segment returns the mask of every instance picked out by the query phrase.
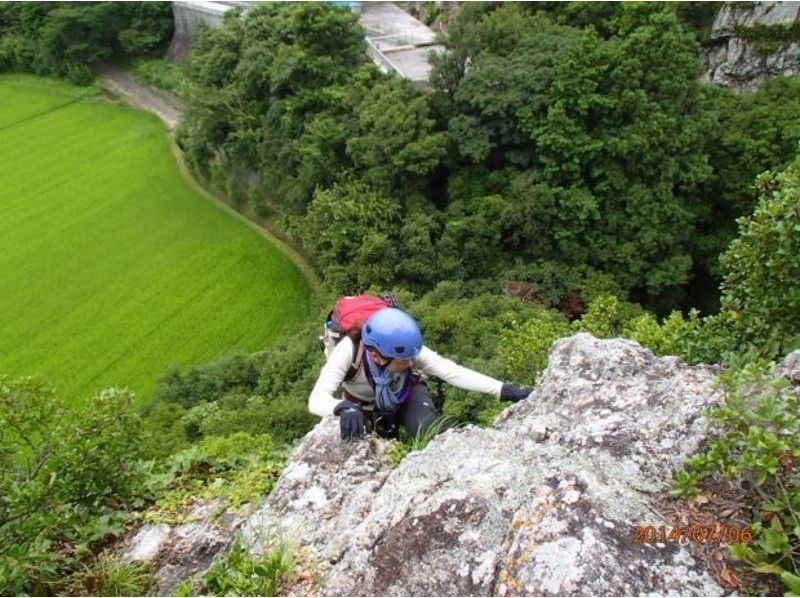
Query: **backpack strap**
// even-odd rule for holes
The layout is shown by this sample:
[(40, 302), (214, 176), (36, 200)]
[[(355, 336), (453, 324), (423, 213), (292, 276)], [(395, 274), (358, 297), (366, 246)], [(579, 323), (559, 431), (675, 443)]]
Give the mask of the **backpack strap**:
[(363, 343), (359, 340), (355, 351), (353, 360), (350, 366), (344, 379), (344, 381), (349, 381), (353, 379), (356, 375), (360, 369), (364, 351), (364, 347)]

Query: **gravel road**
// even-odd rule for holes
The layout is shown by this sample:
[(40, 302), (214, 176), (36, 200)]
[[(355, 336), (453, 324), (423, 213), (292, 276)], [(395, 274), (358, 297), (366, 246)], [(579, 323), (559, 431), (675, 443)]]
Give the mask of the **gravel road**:
[(174, 130), (178, 125), (180, 118), (180, 108), (137, 82), (127, 73), (113, 65), (105, 63), (96, 67), (96, 72), (105, 87), (122, 97), (132, 106), (150, 111), (159, 117), (166, 125), (169, 130)]

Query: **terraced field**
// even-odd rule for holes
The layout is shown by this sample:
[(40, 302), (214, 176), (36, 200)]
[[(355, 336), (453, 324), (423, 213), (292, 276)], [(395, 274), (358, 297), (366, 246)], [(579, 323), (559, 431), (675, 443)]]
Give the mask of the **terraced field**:
[(195, 191), (181, 175), (162, 126), (154, 116), (109, 102), (96, 93), (33, 77), (5, 76), (0, 77), (0, 373), (13, 376), (39, 374), (73, 402), (84, 402), (93, 393), (109, 385), (132, 387), (141, 401), (170, 364), (199, 364), (236, 350), (253, 351), (267, 346), (284, 330), (309, 312), (312, 292), (297, 267), (263, 237)]

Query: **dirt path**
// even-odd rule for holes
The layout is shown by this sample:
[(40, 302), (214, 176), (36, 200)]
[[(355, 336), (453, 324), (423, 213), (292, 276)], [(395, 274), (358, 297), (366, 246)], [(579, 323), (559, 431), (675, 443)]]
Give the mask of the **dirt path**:
[(124, 97), (127, 102), (133, 106), (152, 112), (162, 120), (170, 131), (176, 128), (180, 119), (180, 108), (174, 105), (137, 82), (127, 73), (112, 64), (103, 64), (96, 67), (97, 74), (103, 84), (111, 91)]

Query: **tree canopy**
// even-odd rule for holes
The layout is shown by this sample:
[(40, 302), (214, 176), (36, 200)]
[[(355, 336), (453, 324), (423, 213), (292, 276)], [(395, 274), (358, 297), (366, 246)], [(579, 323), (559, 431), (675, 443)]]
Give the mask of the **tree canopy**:
[[(674, 307), (698, 275), (720, 279), (715, 259), (733, 236), (735, 218), (746, 214), (754, 202), (748, 182), (759, 172), (791, 159), (800, 114), (778, 85), (745, 99), (699, 83), (698, 38), (691, 5), (675, 7), (650, 3), (612, 6), (469, 3), (454, 13), (444, 42), (449, 51), (432, 57), (431, 91), (381, 73), (365, 60), (363, 36), (355, 15), (330, 5), (302, 4), (262, 5), (200, 36), (190, 66), (188, 108), (180, 139), (194, 168), (205, 174), (216, 161), (231, 162), (260, 175), (261, 205), (301, 219), (294, 230), (338, 292), (355, 292), (365, 278), (360, 271), (381, 272), (381, 280), (423, 291), (448, 278), (500, 282), (511, 279), (536, 286), (541, 297), (557, 303), (599, 272), (611, 277), (620, 292), (655, 307)], [(340, 196), (344, 189), (383, 199), (400, 212), (377, 220), (396, 223), (387, 229), (370, 219), (339, 228), (316, 213), (321, 203)], [(390, 267), (376, 262), (389, 248), (404, 259)], [(365, 239), (362, 258), (352, 256), (353, 237)], [(742, 156), (741, 168), (730, 158)], [(325, 250), (316, 239), (327, 238)]]
[(85, 84), (92, 80), (91, 65), (116, 54), (131, 56), (140, 55), (163, 47), (169, 40), (173, 31), (172, 12), (169, 4), (156, 2), (70, 2), (59, 3), (39, 2), (24, 3), (1, 2), (0, 7), (0, 71), (20, 71), (63, 76), (79, 84)]

